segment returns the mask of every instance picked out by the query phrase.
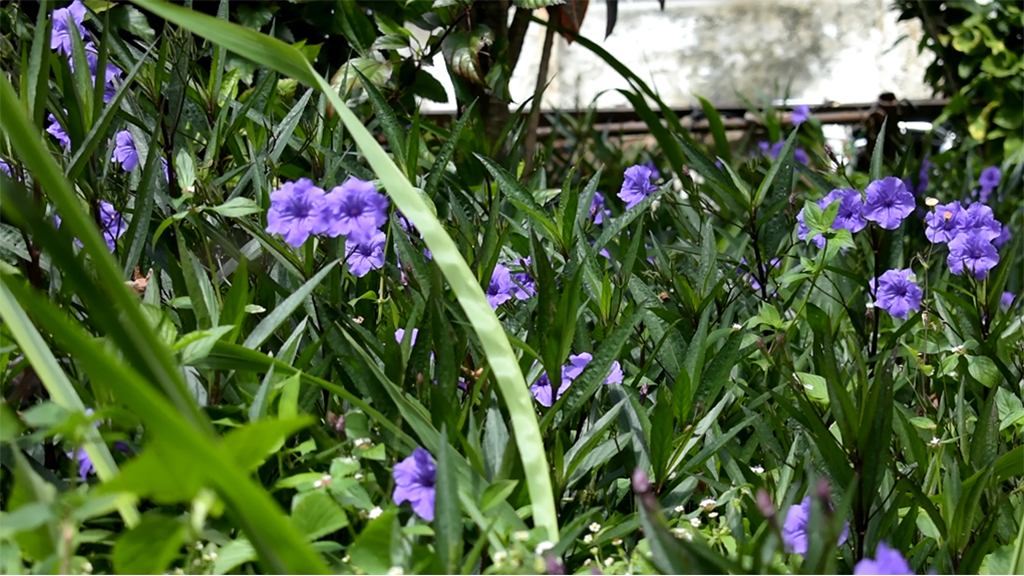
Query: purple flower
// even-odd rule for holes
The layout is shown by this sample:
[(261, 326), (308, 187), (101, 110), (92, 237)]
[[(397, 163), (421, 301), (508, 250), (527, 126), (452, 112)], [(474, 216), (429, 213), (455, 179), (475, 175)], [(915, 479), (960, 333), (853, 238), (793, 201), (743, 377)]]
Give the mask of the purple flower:
[[(791, 553), (806, 554), (808, 547), (808, 527), (811, 509), (811, 497), (807, 496), (800, 504), (791, 505), (787, 513), (782, 532), (782, 537), (786, 551)], [(848, 523), (844, 527), (837, 544), (842, 545), (848, 537)]]
[[(108, 61), (105, 66), (104, 75), (104, 94), (103, 99), (104, 103), (108, 102), (116, 92), (117, 88), (115, 82), (123, 72), (120, 68)], [(94, 87), (97, 81), (97, 75), (99, 63), (99, 57), (97, 48), (91, 41), (85, 45), (85, 53)], [(74, 60), (69, 58), (69, 66), (72, 72), (74, 72)]]
[(359, 240), (370, 237), (382, 225), (386, 222), (388, 201), (384, 196), (378, 193), (372, 182), (359, 180), (353, 177), (324, 196), (324, 207), (320, 213), (314, 232), (331, 237), (343, 235)]
[(918, 311), (923, 293), (912, 277), (914, 273), (909, 268), (900, 270), (888, 270), (879, 277), (876, 290), (875, 278), (869, 282), (872, 292), (877, 297), (873, 305), (886, 311), (895, 318), (906, 319), (910, 310)]
[(51, 34), (51, 49), (70, 58), (72, 53), (72, 41), (69, 26), (73, 25), (78, 28), (79, 35), (83, 41), (89, 36), (82, 23), (86, 14), (86, 9), (80, 0), (75, 0), (70, 6), (52, 11), (53, 26)]
[(891, 548), (883, 542), (879, 542), (873, 559), (864, 558), (855, 565), (853, 575), (858, 576), (881, 575), (911, 575), (915, 574), (908, 563), (898, 551)]
[(393, 469), (393, 474), (396, 485), (393, 495), (393, 499), (396, 505), (400, 505), (404, 502), (410, 502), (415, 513), (421, 518), (429, 522), (434, 519), (435, 497), (436, 467), (430, 454), (422, 448), (417, 447), (411, 456), (395, 465)]
[(531, 259), (528, 257), (523, 260), (524, 271), (512, 275), (513, 284), (512, 288), (514, 296), (519, 300), (526, 300), (536, 294), (535, 282), (528, 272), (525, 271), (525, 267), (529, 265)]
[(660, 173), (656, 166), (656, 164), (652, 161), (648, 161), (643, 164), (643, 166), (650, 170), (651, 174), (651, 179), (656, 181), (660, 179)]
[(552, 385), (546, 372), (544, 371), (530, 389), (531, 393), (542, 406), (551, 407), (556, 399), (562, 395), (568, 388), (572, 381), (563, 381), (555, 394)]
[(936, 205), (934, 211), (925, 216), (926, 227), (925, 234), (929, 241), (933, 243), (947, 243), (955, 237), (967, 223), (967, 213), (957, 200), (945, 205)]
[(599, 192), (595, 192), (590, 209), (590, 215), (595, 225), (602, 225), (606, 216), (611, 217), (611, 211), (606, 209), (604, 196)]
[(902, 220), (914, 210), (915, 204), (913, 195), (908, 191), (903, 181), (894, 177), (888, 177), (872, 182), (866, 188), (866, 200), (864, 206), (864, 217), (868, 220), (878, 223), (882, 228), (890, 230), (898, 228)]
[(115, 250), (116, 242), (127, 230), (127, 226), (122, 215), (116, 211), (112, 204), (105, 201), (100, 201), (100, 220), (103, 227), (103, 236), (108, 248), (112, 252)]
[[(406, 330), (401, 328), (396, 330), (394, 336), (396, 341), (400, 344), (403, 342), (405, 336)], [(410, 346), (415, 346), (416, 341), (418, 334), (418, 329), (414, 328), (411, 332), (410, 341)]]
[(1005, 311), (1011, 308), (1015, 299), (1015, 295), (1012, 293), (1005, 290), (1001, 296), (1000, 303), (1001, 308)]
[[(853, 233), (857, 233), (866, 227), (866, 221), (863, 215), (863, 200), (859, 192), (853, 189), (835, 189), (815, 203), (823, 210), (836, 200), (840, 202), (837, 214), (831, 228), (835, 230), (846, 229)], [(798, 228), (798, 239), (805, 240), (810, 231), (804, 222), (803, 209), (797, 214)], [(821, 235), (817, 235), (812, 240), (817, 247), (822, 249), (825, 245), (826, 239)]]
[(282, 187), (271, 194), (271, 206), (267, 215), (268, 224), (266, 233), (283, 235), (289, 245), (297, 247), (302, 245), (313, 232), (318, 218), (324, 206), (324, 191), (314, 185), (310, 179), (304, 178), (297, 181), (285, 183)]
[(964, 224), (961, 231), (965, 233), (972, 232), (978, 233), (987, 240), (992, 240), (999, 237), (1002, 232), (1002, 227), (1000, 223), (994, 219), (993, 211), (990, 207), (982, 203), (975, 203), (970, 205), (966, 210), (966, 215)]
[(490, 281), (485, 292), (489, 303), (494, 310), (500, 305), (512, 298), (512, 286), (510, 270), (501, 263), (495, 265)]
[(791, 120), (794, 126), (798, 126), (804, 122), (810, 119), (811, 115), (808, 105), (799, 105), (794, 108), (791, 116)]
[(988, 237), (975, 230), (957, 235), (949, 244), (949, 254), (947, 258), (947, 263), (952, 273), (956, 275), (963, 275), (965, 268), (977, 279), (983, 279), (987, 277), (989, 271), (999, 263), (999, 253)]
[(375, 229), (373, 233), (368, 239), (359, 240), (349, 237), (346, 241), (346, 252), (348, 256), (349, 270), (355, 277), (363, 277), (371, 270), (378, 269), (384, 266), (384, 246), (386, 242), (386, 237), (384, 233)]
[[(570, 385), (574, 380), (580, 376), (586, 367), (593, 359), (592, 354), (585, 352), (575, 355), (569, 355), (570, 364), (562, 369), (562, 386), (559, 393)], [(609, 373), (603, 384), (623, 383), (623, 373), (620, 365), (618, 361), (614, 361), (610, 368)]]
[[(771, 146), (770, 151), (770, 155), (773, 160), (777, 158), (785, 144), (785, 140), (780, 140)], [(806, 153), (803, 149), (798, 147), (794, 151), (794, 159), (803, 164), (807, 164), (809, 159)]]
[(996, 166), (991, 166), (982, 171), (979, 179), (979, 183), (981, 190), (982, 198), (983, 196), (982, 202), (985, 202), (987, 197), (994, 188), (998, 186), (1001, 180), (1001, 170)]
[(82, 483), (86, 481), (88, 475), (97, 473), (91, 459), (86, 452), (84, 448), (81, 447), (73, 452), (67, 452), (66, 454), (69, 458), (73, 456), (78, 463), (78, 472)]
[(915, 193), (919, 195), (926, 191), (930, 183), (930, 169), (936, 165), (926, 158), (922, 164), (919, 173), (918, 185), (915, 191)]
[(609, 375), (604, 384), (621, 384), (624, 379), (624, 374), (620, 364), (617, 360), (612, 362)]
[(57, 139), (61, 146), (66, 150), (70, 150), (71, 146), (71, 142), (69, 137), (66, 132), (53, 114), (48, 114), (48, 120), (50, 123), (47, 128), (46, 131)]
[(127, 172), (131, 172), (137, 166), (139, 158), (131, 133), (127, 130), (122, 130), (115, 134), (115, 145), (112, 156), (112, 161), (120, 163), (122, 168)]
[[(740, 265), (737, 269), (737, 273), (748, 280), (752, 288), (756, 291), (760, 290), (762, 285), (758, 279), (747, 268), (748, 263), (745, 258), (741, 258)], [(782, 261), (780, 257), (776, 257), (770, 261), (771, 268), (779, 269)], [(767, 277), (771, 271), (766, 264), (761, 264), (760, 268), (763, 276)], [(825, 246), (823, 241), (819, 247)]]
[(645, 198), (658, 189), (650, 182), (653, 176), (652, 171), (648, 167), (641, 165), (635, 165), (626, 169), (624, 176), (624, 182), (618, 196), (621, 199), (626, 202), (626, 210), (630, 209), (637, 205)]
[(997, 249), (1001, 249), (1006, 243), (1010, 241), (1011, 237), (1010, 227), (1002, 224), (1000, 235), (993, 239), (993, 244)]
[(9, 164), (5, 160), (0, 160), (0, 171), (4, 172), (7, 176), (13, 178), (12, 171)]

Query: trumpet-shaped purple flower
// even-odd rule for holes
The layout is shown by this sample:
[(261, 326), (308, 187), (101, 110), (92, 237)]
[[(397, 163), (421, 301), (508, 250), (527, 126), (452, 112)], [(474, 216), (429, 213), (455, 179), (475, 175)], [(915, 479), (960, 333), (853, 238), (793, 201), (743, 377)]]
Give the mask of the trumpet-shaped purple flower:
[[(740, 265), (737, 269), (737, 274), (748, 280), (752, 288), (756, 291), (760, 290), (762, 285), (755, 275), (746, 268), (748, 264), (745, 258), (741, 258)], [(764, 264), (761, 265), (761, 269), (762, 275), (766, 277), (770, 275), (772, 268), (779, 270), (782, 260), (779, 256), (770, 261), (771, 268)], [(820, 247), (825, 246), (823, 241)]]
[(1004, 291), (1000, 299), (1000, 307), (1005, 311), (1009, 310), (1012, 306), (1015, 300), (1015, 296), (1012, 292)]
[(112, 156), (112, 161), (118, 162), (125, 171), (130, 172), (137, 166), (139, 158), (132, 135), (128, 130), (122, 130), (115, 134), (115, 145)]
[(898, 178), (892, 177), (887, 177), (880, 180), (871, 182), (867, 187), (863, 213), (866, 219), (875, 222), (885, 229), (892, 230), (898, 228), (903, 219), (914, 211), (915, 204), (913, 195), (908, 191), (904, 182)]
[(1000, 234), (992, 241), (997, 250), (1002, 248), (1007, 242), (1009, 242), (1012, 236), (1008, 225), (1002, 225)]
[(658, 189), (651, 183), (652, 171), (648, 167), (641, 165), (636, 165), (626, 169), (624, 176), (624, 182), (618, 196), (621, 199), (626, 202), (626, 210), (630, 209), (638, 204), (649, 195)]
[(976, 233), (988, 240), (992, 240), (1000, 236), (1002, 231), (1002, 227), (1000, 223), (994, 219), (993, 211), (990, 207), (982, 203), (973, 203), (966, 210), (965, 221), (961, 229), (962, 233)]
[(324, 197), (324, 207), (320, 212), (314, 232), (333, 237), (343, 235), (360, 240), (370, 237), (382, 225), (386, 222), (388, 202), (384, 196), (378, 193), (372, 182), (351, 178), (333, 190)]
[(84, 483), (87, 479), (88, 475), (97, 473), (90, 457), (82, 446), (73, 452), (67, 452), (66, 455), (70, 458), (73, 456), (78, 463), (78, 473), (80, 477), (80, 481)]
[(511, 299), (513, 296), (512, 291), (513, 287), (512, 283), (510, 270), (504, 265), (499, 263), (495, 265), (492, 275), (485, 292), (487, 300), (494, 309)]
[(436, 479), (436, 467), (430, 454), (422, 448), (417, 447), (411, 456), (395, 465), (393, 469), (393, 474), (396, 485), (393, 494), (393, 500), (397, 506), (405, 502), (410, 502), (415, 513), (421, 518), (429, 522), (433, 520), (435, 511)]
[(611, 364), (610, 371), (608, 378), (603, 382), (606, 384), (621, 384), (624, 379), (624, 374), (620, 364), (617, 360)]
[(643, 164), (643, 166), (650, 170), (651, 174), (651, 179), (655, 181), (659, 180), (661, 176), (659, 171), (656, 165), (653, 161), (648, 161)]
[(861, 559), (855, 566), (853, 574), (857, 576), (886, 575), (911, 575), (915, 574), (904, 557), (898, 551), (891, 548), (883, 542), (879, 542), (873, 559), (865, 558)]
[(810, 110), (808, 105), (797, 105), (793, 110), (791, 117), (791, 120), (794, 126), (798, 126), (811, 118)]
[(84, 20), (87, 10), (80, 0), (75, 0), (72, 4), (65, 8), (54, 10), (51, 15), (53, 22), (51, 37), (51, 49), (70, 58), (72, 53), (72, 42), (70, 30), (71, 26), (77, 27), (80, 36), (83, 41), (89, 36), (83, 25)]
[[(801, 148), (797, 147), (794, 151), (794, 160), (803, 164), (808, 164), (809, 159), (805, 151)], [(777, 158), (785, 144), (784, 139), (772, 144), (770, 150), (770, 155), (773, 160)]]
[(297, 247), (302, 245), (314, 231), (317, 220), (323, 208), (325, 192), (307, 178), (302, 178), (295, 182), (288, 182), (271, 194), (271, 206), (267, 216), (268, 222), (267, 233), (283, 235), (289, 245)]
[(869, 282), (872, 293), (876, 295), (875, 306), (884, 310), (895, 318), (906, 319), (910, 310), (915, 311), (919, 310), (923, 292), (913, 279), (913, 272), (909, 269), (901, 270), (888, 270), (878, 278), (877, 289), (875, 279)]
[(71, 146), (71, 142), (69, 137), (64, 129), (53, 114), (48, 114), (48, 120), (50, 123), (47, 128), (46, 131), (57, 139), (61, 146), (66, 150), (70, 150)]
[(534, 280), (525, 269), (530, 263), (531, 259), (528, 257), (522, 261), (524, 268), (523, 272), (512, 274), (512, 278), (513, 284), (512, 289), (515, 297), (519, 300), (526, 300), (536, 294), (536, 285)]
[[(593, 358), (591, 353), (583, 352), (577, 355), (569, 355), (570, 364), (562, 369), (562, 385), (565, 389), (580, 375)], [(606, 384), (621, 383), (623, 379), (623, 373), (620, 365), (618, 361), (614, 361), (610, 367), (609, 373), (604, 382)]]
[(563, 394), (568, 388), (572, 381), (562, 381), (556, 393), (546, 372), (544, 371), (530, 389), (531, 393), (540, 405), (547, 407), (551, 407), (556, 399)]
[[(782, 531), (782, 537), (786, 551), (791, 553), (806, 554), (808, 547), (808, 532), (811, 509), (811, 497), (807, 496), (801, 503), (790, 506), (787, 512)], [(848, 537), (848, 524), (845, 524), (837, 545), (842, 545)]]
[(595, 225), (600, 225), (604, 223), (605, 218), (611, 216), (611, 211), (605, 208), (605, 200), (603, 195), (599, 192), (595, 192), (590, 209), (589, 213)]
[(0, 160), (0, 170), (4, 173), (9, 177), (13, 177), (12, 171), (9, 164), (5, 160)]
[[(124, 71), (108, 60), (105, 65), (104, 76), (104, 94), (103, 99), (104, 103), (108, 102), (116, 92), (117, 88), (115, 82)], [(99, 64), (99, 59), (98, 50), (93, 42), (88, 42), (85, 46), (85, 53), (94, 87), (97, 81), (97, 76)], [(73, 59), (69, 59), (69, 67), (73, 73), (75, 68)]]
[(363, 277), (371, 270), (378, 269), (384, 266), (384, 246), (386, 242), (386, 237), (384, 233), (378, 230), (374, 230), (373, 234), (368, 238), (361, 240), (356, 240), (351, 237), (346, 239), (346, 253), (348, 257), (349, 271), (356, 277)]
[[(863, 215), (863, 200), (859, 192), (853, 189), (835, 189), (815, 203), (823, 210), (832, 203), (838, 200), (840, 204), (835, 220), (832, 225), (832, 230), (846, 229), (853, 233), (861, 231), (866, 225), (866, 221)], [(804, 220), (803, 209), (797, 214), (798, 228), (798, 238), (805, 241), (810, 231)], [(819, 248), (823, 248), (827, 242), (823, 235), (817, 235), (811, 241)]]
[(108, 248), (112, 252), (115, 250), (116, 242), (127, 230), (127, 226), (123, 216), (115, 210), (112, 204), (105, 201), (100, 201), (100, 217), (103, 228), (103, 235)]
[(967, 222), (967, 213), (958, 201), (954, 201), (948, 204), (935, 206), (934, 211), (926, 215), (925, 220), (926, 226), (925, 235), (931, 243), (946, 243), (953, 239), (964, 227)]
[[(400, 344), (403, 342), (406, 333), (405, 329), (396, 329), (394, 336), (396, 341)], [(410, 346), (415, 346), (418, 334), (418, 329), (414, 328), (411, 332), (410, 339)]]
[(965, 270), (970, 273), (977, 279), (983, 279), (987, 277), (989, 271), (999, 263), (999, 254), (992, 242), (986, 235), (975, 230), (957, 235), (949, 244), (949, 254), (947, 258), (947, 263), (952, 273), (956, 275), (962, 275)]

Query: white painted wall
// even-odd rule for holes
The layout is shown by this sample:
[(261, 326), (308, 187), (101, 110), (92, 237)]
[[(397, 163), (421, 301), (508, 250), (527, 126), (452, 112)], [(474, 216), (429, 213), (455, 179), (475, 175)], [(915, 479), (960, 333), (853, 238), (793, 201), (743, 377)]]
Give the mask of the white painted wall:
[[(603, 39), (606, 17), (604, 1), (591, 0), (581, 34), (599, 44), (651, 85), (671, 107), (696, 104), (695, 93), (719, 105), (741, 104), (737, 92), (756, 100), (761, 94), (781, 99), (789, 82), (790, 98), (809, 103), (833, 102), (873, 102), (881, 92), (892, 91), (900, 98), (929, 98), (932, 93), (922, 80), (931, 56), (917, 56), (916, 45), (922, 34), (917, 22), (898, 22), (888, 0), (667, 0), (664, 12), (655, 0), (620, 0), (616, 27), (609, 39)], [(591, 51), (556, 36), (549, 73), (554, 77), (544, 97), (545, 108), (573, 108), (589, 106), (597, 97), (600, 108), (629, 105), (627, 100), (614, 89), (630, 87), (622, 77)], [(533, 24), (528, 34), (520, 62), (509, 87), (516, 104), (533, 95), (543, 42), (543, 27)], [(449, 90), (449, 104), (423, 103), (428, 110), (453, 110), (454, 94), (439, 55), (432, 71)], [(894, 47), (898, 38), (905, 35), (905, 39)]]

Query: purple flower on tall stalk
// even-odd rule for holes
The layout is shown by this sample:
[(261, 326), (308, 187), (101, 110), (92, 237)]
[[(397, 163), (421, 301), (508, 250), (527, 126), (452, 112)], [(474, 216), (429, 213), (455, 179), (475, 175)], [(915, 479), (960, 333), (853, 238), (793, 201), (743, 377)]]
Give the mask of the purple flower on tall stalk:
[(875, 279), (870, 279), (871, 292), (877, 297), (873, 305), (886, 311), (895, 318), (906, 319), (910, 310), (918, 311), (923, 293), (914, 280), (912, 270), (908, 269), (901, 270), (888, 270), (878, 278), (877, 289)]
[(48, 120), (50, 123), (47, 128), (46, 131), (57, 139), (61, 146), (66, 150), (70, 150), (71, 146), (71, 142), (69, 137), (64, 129), (53, 114), (48, 114)]
[(915, 204), (913, 195), (908, 191), (904, 182), (898, 178), (892, 177), (887, 177), (880, 180), (874, 181), (867, 186), (863, 214), (867, 220), (875, 222), (885, 229), (892, 230), (898, 228), (903, 219), (914, 211)]
[[(808, 547), (808, 532), (811, 509), (811, 497), (807, 496), (800, 504), (791, 505), (787, 512), (782, 531), (782, 537), (786, 551), (791, 553), (806, 554)], [(844, 527), (837, 544), (841, 545), (848, 539), (848, 522)]]
[(977, 279), (983, 279), (987, 277), (989, 271), (999, 263), (999, 254), (992, 241), (983, 234), (975, 230), (957, 235), (949, 244), (949, 251), (947, 262), (951, 272), (956, 275), (964, 274), (965, 269)]
[(393, 494), (393, 500), (397, 506), (408, 501), (417, 515), (428, 522), (433, 520), (435, 511), (436, 479), (436, 467), (429, 452), (422, 448), (417, 447), (411, 456), (396, 464), (393, 469), (393, 474), (396, 485)]
[(618, 196), (621, 199), (626, 202), (626, 210), (630, 209), (638, 204), (649, 195), (658, 189), (652, 184), (651, 179), (653, 176), (652, 171), (648, 167), (641, 165), (635, 165), (627, 168), (624, 174), (624, 182)]
[(386, 222), (388, 202), (385, 196), (378, 193), (372, 182), (360, 180), (354, 177), (349, 179), (340, 186), (335, 187), (324, 197), (324, 207), (320, 212), (314, 232), (331, 237), (343, 235), (359, 240), (369, 238), (382, 225)]
[(1015, 296), (1012, 292), (1004, 291), (1000, 299), (1000, 307), (1005, 311), (1009, 310), (1012, 306), (1015, 300)]
[(115, 145), (112, 156), (112, 161), (118, 162), (125, 171), (130, 172), (137, 166), (139, 158), (132, 135), (128, 130), (123, 130), (116, 133), (115, 138)]
[(553, 388), (547, 373), (543, 372), (538, 379), (530, 388), (531, 393), (540, 405), (547, 407), (551, 407), (556, 399), (562, 395), (568, 388), (572, 381), (565, 381), (561, 382), (556, 394)]
[(493, 309), (495, 309), (512, 298), (512, 283), (510, 270), (504, 264), (496, 264), (486, 290), (486, 297)]
[(295, 182), (288, 182), (271, 194), (271, 206), (268, 212), (266, 233), (283, 235), (288, 244), (295, 247), (301, 246), (313, 232), (318, 218), (324, 206), (324, 191), (307, 178), (302, 178)]
[(349, 271), (356, 277), (363, 277), (371, 270), (380, 269), (384, 264), (384, 246), (386, 242), (386, 237), (384, 233), (378, 230), (374, 230), (373, 234), (368, 238), (361, 240), (356, 240), (352, 237), (346, 238), (346, 253), (348, 257)]
[[(866, 221), (863, 215), (863, 200), (859, 192), (853, 189), (835, 189), (815, 203), (823, 210), (837, 200), (841, 203), (835, 219), (831, 227), (833, 230), (846, 229), (852, 233), (857, 233), (866, 227)], [(804, 220), (803, 209), (797, 214), (798, 228), (798, 238), (805, 241), (810, 231)], [(826, 241), (823, 235), (817, 235), (811, 240), (818, 248), (824, 248)]]
[(515, 297), (519, 300), (526, 300), (536, 294), (535, 281), (526, 270), (526, 267), (530, 265), (531, 258), (527, 257), (521, 262), (524, 268), (523, 272), (512, 274), (512, 278), (513, 284), (512, 289)]
[[(117, 88), (115, 82), (124, 71), (108, 60), (106, 63), (104, 73), (104, 94), (103, 99), (104, 103), (108, 103), (116, 92)], [(99, 64), (99, 57), (97, 49), (93, 42), (88, 42), (85, 46), (85, 53), (94, 87), (97, 81), (97, 76)], [(73, 73), (75, 68), (73, 57), (69, 61), (69, 67)]]
[(934, 211), (926, 215), (925, 219), (926, 227), (925, 234), (928, 240), (933, 243), (947, 243), (955, 237), (967, 223), (967, 213), (958, 201), (954, 201), (948, 204), (935, 206)]
[(51, 37), (51, 49), (70, 58), (72, 53), (72, 41), (70, 31), (70, 25), (77, 27), (80, 38), (84, 41), (88, 38), (88, 34), (83, 25), (84, 19), (87, 12), (85, 7), (80, 0), (75, 0), (70, 6), (52, 11), (51, 15), (53, 22)]
[(811, 118), (810, 110), (808, 105), (797, 105), (793, 110), (791, 117), (791, 121), (794, 126), (798, 126)]
[(891, 548), (883, 542), (879, 542), (873, 559), (865, 558), (861, 559), (855, 566), (853, 574), (857, 576), (886, 575), (911, 575), (915, 574), (904, 557), (898, 551)]
[(604, 196), (599, 192), (595, 192), (591, 205), (589, 213), (595, 225), (599, 225), (603, 224), (605, 217), (611, 217), (611, 211), (606, 209)]

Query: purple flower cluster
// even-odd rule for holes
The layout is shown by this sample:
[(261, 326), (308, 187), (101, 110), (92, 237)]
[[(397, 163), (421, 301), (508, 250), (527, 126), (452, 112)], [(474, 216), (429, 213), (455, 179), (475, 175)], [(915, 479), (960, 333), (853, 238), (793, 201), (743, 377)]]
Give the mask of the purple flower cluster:
[(793, 110), (791, 117), (791, 121), (794, 126), (798, 126), (811, 118), (810, 110), (808, 105), (797, 105)]
[(271, 194), (271, 205), (267, 218), (267, 233), (282, 235), (290, 246), (301, 246), (313, 233), (331, 237), (345, 236), (350, 273), (361, 278), (371, 270), (381, 268), (384, 262), (383, 250), (386, 240), (384, 233), (379, 229), (387, 220), (388, 200), (378, 192), (372, 182), (351, 178), (327, 194), (306, 177), (286, 184)]
[(70, 30), (72, 26), (77, 27), (80, 38), (84, 41), (90, 36), (83, 25), (84, 19), (87, 12), (85, 7), (80, 0), (75, 0), (70, 6), (52, 11), (51, 15), (53, 22), (51, 37), (51, 50), (57, 50), (58, 53), (70, 58), (72, 53), (72, 42)]
[(1009, 228), (1002, 225), (995, 219), (991, 208), (983, 203), (975, 203), (964, 209), (959, 202), (954, 201), (948, 204), (935, 206), (934, 211), (925, 216), (926, 236), (932, 243), (947, 243), (949, 248), (947, 263), (953, 274), (962, 275), (965, 269), (978, 279), (986, 278), (989, 271), (999, 263), (998, 249), (1010, 239)]
[[(784, 140), (779, 141), (769, 145), (769, 143), (765, 141), (759, 142), (759, 147), (761, 151), (770, 155), (771, 159), (777, 159), (785, 144)], [(799, 147), (794, 150), (794, 160), (803, 164), (807, 164), (809, 161), (806, 151)]]
[(393, 474), (396, 485), (392, 497), (396, 505), (400, 505), (404, 502), (410, 502), (415, 513), (421, 518), (429, 522), (433, 520), (435, 511), (436, 479), (436, 466), (429, 452), (422, 448), (417, 447), (411, 456), (395, 465), (393, 469)]
[[(833, 230), (846, 229), (855, 234), (867, 226), (863, 212), (864, 202), (859, 192), (853, 189), (835, 189), (815, 203), (823, 210), (834, 202), (839, 201), (839, 210), (832, 226)], [(805, 241), (810, 231), (805, 222), (802, 208), (796, 218), (798, 222), (798, 238)], [(827, 242), (823, 235), (818, 235), (812, 238), (812, 242), (819, 248), (823, 248)]]
[(626, 202), (626, 210), (630, 209), (637, 205), (646, 197), (658, 189), (651, 181), (655, 175), (649, 167), (642, 165), (635, 165), (627, 168), (624, 174), (624, 182), (618, 196), (621, 199)]
[(918, 311), (923, 295), (921, 288), (916, 284), (912, 270), (908, 269), (901, 270), (889, 270), (882, 274), (877, 280), (873, 279), (869, 282), (872, 294), (875, 294), (876, 299), (873, 305), (886, 311), (895, 318), (906, 319), (911, 310)]
[[(782, 531), (782, 537), (786, 551), (791, 553), (806, 554), (808, 549), (809, 537), (808, 532), (811, 509), (811, 497), (807, 496), (800, 504), (791, 505), (787, 512)], [(847, 540), (849, 533), (847, 523), (844, 527), (837, 544), (841, 545)]]
[[(530, 391), (541, 406), (550, 407), (565, 392), (576, 378), (580, 376), (586, 367), (594, 359), (590, 353), (584, 352), (577, 355), (570, 355), (568, 365), (562, 367), (559, 388), (555, 390), (546, 372), (542, 373), (535, 384), (531, 386)], [(609, 373), (604, 382), (606, 384), (622, 384), (624, 375), (619, 361), (614, 361), (609, 369)]]
[(979, 179), (980, 192), (979, 197), (980, 202), (987, 203), (993, 190), (999, 185), (1002, 175), (1000, 169), (995, 166), (991, 166), (983, 170)]
[[(116, 210), (112, 204), (101, 200), (100, 203), (100, 222), (104, 239), (110, 252), (114, 251), (116, 246), (116, 242), (127, 230), (127, 224), (123, 216)], [(58, 228), (62, 225), (60, 216), (54, 215), (55, 224)], [(82, 245), (80, 241), (76, 239), (75, 243), (80, 246)]]

